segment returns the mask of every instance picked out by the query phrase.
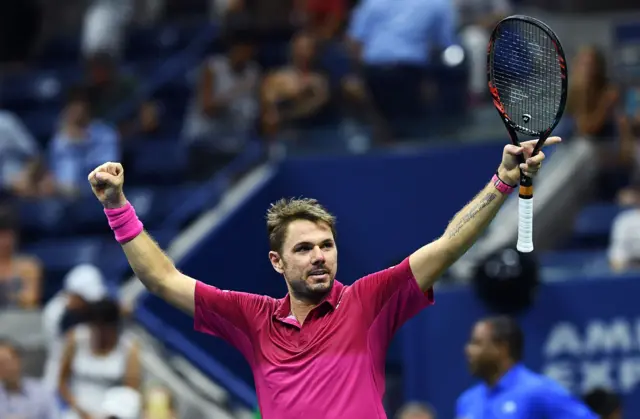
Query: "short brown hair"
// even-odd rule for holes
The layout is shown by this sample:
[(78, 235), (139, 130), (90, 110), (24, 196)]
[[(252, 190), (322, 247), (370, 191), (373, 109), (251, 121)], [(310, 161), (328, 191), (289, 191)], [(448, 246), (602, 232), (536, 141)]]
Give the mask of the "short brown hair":
[(309, 198), (283, 198), (272, 204), (268, 210), (266, 216), (270, 248), (273, 251), (281, 251), (285, 240), (288, 225), (293, 221), (302, 219), (316, 223), (321, 222), (326, 223), (330, 228), (335, 239), (336, 236), (336, 218), (323, 207), (317, 200)]

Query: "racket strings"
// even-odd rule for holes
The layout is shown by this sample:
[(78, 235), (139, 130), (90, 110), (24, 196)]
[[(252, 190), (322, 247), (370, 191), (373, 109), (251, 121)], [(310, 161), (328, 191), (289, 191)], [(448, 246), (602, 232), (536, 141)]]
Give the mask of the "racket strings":
[(520, 131), (532, 135), (536, 135), (547, 130), (554, 123), (560, 104), (563, 91), (559, 55), (554, 42), (545, 31), (533, 24), (521, 20), (511, 22), (504, 22), (495, 40), (493, 48), (493, 63), (491, 76), (507, 115), (519, 127)]

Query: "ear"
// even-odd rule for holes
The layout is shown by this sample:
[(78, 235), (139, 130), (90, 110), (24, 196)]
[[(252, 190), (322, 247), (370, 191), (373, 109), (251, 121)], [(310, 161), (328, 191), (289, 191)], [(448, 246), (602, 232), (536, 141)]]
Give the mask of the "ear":
[(284, 266), (282, 259), (278, 253), (274, 251), (270, 251), (269, 254), (269, 258), (271, 263), (274, 270), (280, 274), (284, 273)]

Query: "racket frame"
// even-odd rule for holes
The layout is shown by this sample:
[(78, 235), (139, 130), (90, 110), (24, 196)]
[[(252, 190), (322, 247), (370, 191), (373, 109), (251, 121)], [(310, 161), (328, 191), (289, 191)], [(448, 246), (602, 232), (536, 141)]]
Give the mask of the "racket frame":
[[(533, 137), (537, 136), (538, 140), (531, 155), (535, 156), (543, 146), (545, 142), (560, 121), (566, 106), (568, 86), (568, 74), (565, 54), (559, 38), (550, 27), (540, 20), (524, 15), (512, 15), (501, 20), (494, 28), (491, 34), (487, 50), (487, 75), (489, 91), (494, 105), (500, 116), (508, 132), (512, 145), (521, 146), (517, 133), (519, 132)], [(515, 123), (507, 113), (501, 101), (497, 87), (493, 81), (492, 75), (494, 58), (493, 49), (502, 24), (511, 21), (525, 22), (541, 29), (551, 40), (557, 52), (561, 77), (561, 89), (560, 102), (553, 122), (548, 128), (540, 132), (533, 132)], [(526, 207), (526, 211), (532, 213), (533, 179), (520, 170), (519, 195), (521, 213)], [(521, 244), (520, 235), (522, 227), (522, 213), (519, 230), (518, 251), (529, 252), (533, 250), (532, 240), (528, 239), (529, 244)], [(520, 163), (526, 163), (524, 154), (520, 154), (518, 158)], [(531, 230), (531, 225), (523, 228)], [(521, 200), (530, 200), (525, 203)], [(531, 224), (531, 219), (527, 222)], [(526, 234), (531, 235), (531, 231)]]

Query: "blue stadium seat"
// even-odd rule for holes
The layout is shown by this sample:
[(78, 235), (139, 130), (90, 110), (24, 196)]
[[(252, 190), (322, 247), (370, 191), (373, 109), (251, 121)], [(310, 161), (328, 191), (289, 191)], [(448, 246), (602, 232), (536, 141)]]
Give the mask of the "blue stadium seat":
[(68, 203), (61, 199), (48, 199), (46, 200), (22, 200), (17, 203), (20, 216), (20, 222), (23, 235), (35, 235), (62, 234), (68, 232), (70, 227), (68, 223), (63, 221), (68, 207)]
[(91, 263), (96, 265), (100, 265), (103, 243), (103, 238), (99, 237), (97, 238), (59, 238), (44, 240), (32, 244), (26, 247), (24, 251), (39, 258), (47, 269), (59, 271), (66, 271), (79, 264), (84, 263)]
[(542, 253), (539, 257), (541, 266), (546, 267), (581, 269), (597, 266), (607, 266), (607, 255), (605, 250), (563, 250), (561, 251), (554, 251)]
[(583, 248), (594, 247), (603, 248), (607, 246), (612, 225), (615, 218), (624, 208), (618, 206), (610, 203), (599, 203), (586, 206), (578, 215), (574, 223), (573, 233), (571, 243), (573, 247)]
[(188, 46), (194, 37), (208, 24), (204, 23), (200, 25), (191, 25), (187, 26), (175, 25), (167, 25), (159, 27), (139, 28), (132, 30), (128, 37), (125, 50), (125, 58), (137, 60), (141, 58), (156, 58), (163, 55), (168, 56)]
[(160, 139), (156, 140), (145, 140), (134, 142), (128, 147), (128, 151), (131, 155), (132, 164), (127, 169), (128, 180), (133, 184), (149, 184), (162, 185), (176, 184), (182, 181), (182, 176), (186, 167), (186, 159), (184, 147), (182, 143), (176, 139)]

